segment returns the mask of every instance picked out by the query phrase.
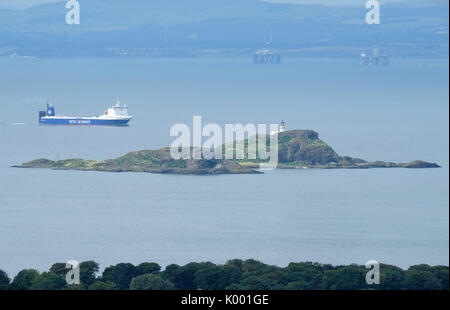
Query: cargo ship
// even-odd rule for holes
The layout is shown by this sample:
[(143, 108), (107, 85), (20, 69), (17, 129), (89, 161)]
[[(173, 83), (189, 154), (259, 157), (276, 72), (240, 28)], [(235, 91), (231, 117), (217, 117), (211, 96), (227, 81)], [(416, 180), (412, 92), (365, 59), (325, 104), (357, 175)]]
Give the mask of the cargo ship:
[(56, 115), (55, 108), (47, 101), (47, 111), (39, 111), (39, 124), (44, 125), (58, 125), (91, 126), (128, 126), (129, 121), (133, 118), (128, 113), (128, 105), (121, 105), (118, 100), (115, 105), (105, 111), (103, 115), (99, 116), (89, 117), (76, 117), (62, 116)]

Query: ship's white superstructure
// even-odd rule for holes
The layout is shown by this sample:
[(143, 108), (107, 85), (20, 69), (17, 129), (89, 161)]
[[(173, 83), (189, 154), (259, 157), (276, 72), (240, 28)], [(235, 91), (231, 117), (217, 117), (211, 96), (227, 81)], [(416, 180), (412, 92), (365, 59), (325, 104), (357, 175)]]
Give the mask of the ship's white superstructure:
[(116, 103), (113, 107), (109, 108), (105, 114), (108, 117), (113, 118), (129, 117), (128, 112), (128, 106), (124, 104), (125, 105), (121, 105), (120, 101), (116, 101)]

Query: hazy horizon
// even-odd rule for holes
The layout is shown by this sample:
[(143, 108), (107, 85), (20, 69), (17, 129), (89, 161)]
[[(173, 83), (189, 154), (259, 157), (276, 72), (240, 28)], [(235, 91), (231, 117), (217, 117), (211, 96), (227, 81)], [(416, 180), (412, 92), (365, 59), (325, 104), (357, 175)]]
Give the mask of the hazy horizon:
[[(364, 0), (260, 0), (267, 2), (286, 3), (309, 4), (337, 5), (356, 5), (361, 4), (361, 6), (364, 6), (366, 1)], [(61, 2), (65, 0), (0, 0), (0, 9), (17, 9), (19, 10), (29, 8), (29, 7), (41, 4), (55, 2)], [(405, 2), (405, 0), (391, 0), (387, 1), (380, 1), (383, 3), (401, 2)]]

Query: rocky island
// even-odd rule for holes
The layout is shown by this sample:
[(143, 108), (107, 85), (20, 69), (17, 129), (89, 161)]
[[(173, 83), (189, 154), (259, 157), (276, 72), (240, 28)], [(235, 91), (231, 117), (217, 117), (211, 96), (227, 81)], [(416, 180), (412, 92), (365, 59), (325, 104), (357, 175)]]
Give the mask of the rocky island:
[[(132, 152), (118, 158), (100, 161), (77, 159), (70, 159), (53, 161), (46, 159), (39, 159), (12, 167), (23, 168), (44, 168), (58, 170), (100, 171), (111, 172), (138, 172), (184, 174), (211, 174), (254, 174), (263, 173), (258, 170), (259, 164), (257, 160), (200, 159), (176, 160), (171, 157), (170, 148), (163, 148), (159, 150), (144, 150)], [(279, 133), (278, 140), (278, 168), (285, 169), (308, 168), (333, 169), (357, 169), (380, 168), (439, 168), (439, 165), (419, 160), (407, 163), (398, 163), (378, 161), (369, 162), (362, 159), (339, 155), (328, 145), (320, 139), (317, 132), (310, 130), (291, 130)]]

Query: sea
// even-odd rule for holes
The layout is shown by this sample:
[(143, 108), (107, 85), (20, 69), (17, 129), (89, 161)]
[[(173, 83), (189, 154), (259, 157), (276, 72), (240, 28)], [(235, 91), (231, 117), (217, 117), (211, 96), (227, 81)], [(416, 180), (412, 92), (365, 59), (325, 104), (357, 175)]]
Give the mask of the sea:
[[(193, 58), (127, 59), (90, 58), (50, 59), (24, 59), (1, 57), (0, 63), (0, 268), (13, 277), (22, 269), (34, 268), (44, 272), (55, 262), (96, 260), (102, 268), (122, 262), (156, 262), (163, 266), (205, 261), (221, 264), (232, 258), (255, 259), (278, 266), (307, 261), (338, 265), (355, 263), (360, 265), (372, 260), (407, 268), (416, 264), (449, 265), (449, 59), (391, 59), (390, 67), (360, 67), (357, 59), (284, 59), (281, 65), (254, 65), (250, 59)], [(228, 175), (202, 176), (66, 171), (14, 168), (10, 167), (38, 158), (58, 159), (77, 158), (100, 160), (114, 158), (135, 150), (158, 149), (170, 145), (176, 137), (170, 137), (170, 127), (180, 123), (192, 127), (193, 115), (202, 117), (203, 124), (275, 124), (285, 121), (288, 129), (312, 129), (339, 154), (371, 160), (406, 162), (418, 159), (438, 163), (442, 169), (404, 169), (332, 170), (308, 169), (268, 171), (261, 175)], [(38, 111), (44, 109), (48, 98), (55, 107), (57, 114), (72, 116), (99, 116), (117, 100), (128, 105), (133, 119), (127, 128), (38, 126)]]

